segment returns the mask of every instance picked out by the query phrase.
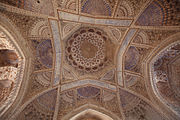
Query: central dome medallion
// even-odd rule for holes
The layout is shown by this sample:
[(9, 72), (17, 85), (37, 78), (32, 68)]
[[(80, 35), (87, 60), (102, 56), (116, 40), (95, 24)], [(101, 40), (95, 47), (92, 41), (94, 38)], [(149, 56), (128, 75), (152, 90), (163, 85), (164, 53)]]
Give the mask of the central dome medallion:
[(67, 40), (66, 45), (66, 57), (70, 65), (71, 65), (81, 71), (92, 72), (96, 71), (103, 68), (108, 61), (107, 57), (106, 56), (106, 41), (108, 40), (107, 36), (103, 31), (96, 28), (88, 28), (82, 27), (84, 28), (81, 28), (77, 31)]

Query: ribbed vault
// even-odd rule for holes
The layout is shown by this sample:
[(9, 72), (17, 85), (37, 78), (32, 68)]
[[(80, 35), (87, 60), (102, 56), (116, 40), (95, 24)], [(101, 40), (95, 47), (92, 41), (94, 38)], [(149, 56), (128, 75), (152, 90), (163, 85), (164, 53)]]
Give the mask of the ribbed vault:
[(178, 120), (180, 116), (179, 111), (179, 68), (180, 64), (179, 52), (180, 20), (179, 16), (180, 12), (179, 8), (180, 2), (177, 0), (32, 0), (1, 0), (0, 5), (0, 90), (0, 108), (0, 119), (7, 120), (70, 120), (163, 120)]

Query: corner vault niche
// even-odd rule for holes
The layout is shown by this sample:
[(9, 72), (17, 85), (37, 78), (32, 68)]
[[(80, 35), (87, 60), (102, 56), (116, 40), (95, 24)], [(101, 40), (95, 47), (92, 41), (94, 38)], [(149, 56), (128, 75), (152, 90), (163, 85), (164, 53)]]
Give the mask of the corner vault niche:
[(23, 75), (24, 63), (25, 62), (21, 53), (19, 53), (20, 49), (19, 51), (17, 44), (13, 39), (13, 38), (7, 30), (1, 26), (0, 27), (0, 116), (11, 106), (16, 98), (17, 95), (21, 84)]

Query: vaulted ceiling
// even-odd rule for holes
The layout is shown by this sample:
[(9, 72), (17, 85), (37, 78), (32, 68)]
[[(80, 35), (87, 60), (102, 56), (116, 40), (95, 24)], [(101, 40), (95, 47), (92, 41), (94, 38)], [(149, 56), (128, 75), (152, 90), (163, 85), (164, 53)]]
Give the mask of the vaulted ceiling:
[(0, 120), (176, 120), (180, 119), (180, 21), (180, 0), (1, 0), (0, 3)]

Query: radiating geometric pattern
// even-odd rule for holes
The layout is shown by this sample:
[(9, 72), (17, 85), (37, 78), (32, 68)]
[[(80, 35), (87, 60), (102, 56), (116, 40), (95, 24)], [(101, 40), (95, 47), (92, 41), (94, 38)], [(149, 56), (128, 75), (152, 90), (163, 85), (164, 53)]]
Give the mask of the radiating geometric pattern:
[(57, 90), (55, 89), (53, 90), (51, 90), (41, 95), (26, 106), (16, 119), (19, 120), (17, 119), (24, 120), (52, 120), (55, 109), (56, 100), (57, 94)]
[[(41, 14), (45, 14), (50, 16), (54, 16), (54, 14), (52, 2), (51, 0), (1, 0), (1, 2), (6, 4), (11, 5), (15, 7), (21, 8), (32, 12), (36, 12)], [(49, 7), (46, 7), (47, 6)]]
[[(107, 109), (115, 114), (120, 118), (122, 117), (121, 114), (118, 104), (117, 97), (116, 93), (108, 90), (91, 86), (83, 86), (79, 88), (74, 88), (70, 90), (64, 91), (63, 90), (60, 94), (59, 104), (58, 119), (59, 120), (60, 120), (66, 115), (73, 110), (81, 108), (84, 105), (90, 104), (93, 105)], [(78, 94), (75, 94), (76, 93)]]
[(180, 13), (179, 7), (180, 5), (180, 1), (178, 0), (154, 0), (145, 10), (140, 16), (136, 22), (136, 25), (147, 26), (172, 26), (179, 25), (180, 23), (180, 17), (176, 15)]
[(130, 16), (131, 18), (134, 14), (134, 11), (132, 10), (134, 10), (131, 4), (129, 4), (129, 2), (124, 0), (124, 1), (119, 2), (118, 7), (117, 5), (117, 9), (115, 15), (117, 17), (125, 17)]
[(57, 0), (58, 7), (62, 9), (64, 9), (76, 11), (78, 2), (77, 0)]
[(164, 118), (160, 113), (157, 113), (157, 110), (153, 107), (151, 106), (146, 102), (137, 96), (131, 93), (124, 90), (120, 89), (119, 95), (120, 93), (120, 98), (123, 110), (125, 114), (125, 119), (128, 120), (136, 119), (139, 120), (143, 119), (150, 120), (155, 119), (162, 120), (166, 120), (165, 116)]
[(57, 94), (57, 90), (52, 90), (42, 95), (35, 100), (36, 101), (36, 105), (37, 104), (45, 109), (52, 111), (56, 110), (55, 109), (56, 100)]
[[(112, 12), (112, 9), (108, 2), (105, 0), (81, 0), (81, 11), (82, 13), (86, 13), (94, 15), (98, 15), (111, 16)], [(102, 6), (99, 6), (100, 5)]]
[(65, 51), (66, 53), (66, 58), (69, 64), (70, 65), (74, 67), (79, 71), (84, 71), (88, 73), (91, 72), (95, 72), (102, 69), (103, 68), (109, 64), (112, 60), (114, 56), (113, 55), (111, 52), (112, 52), (113, 47), (109, 38), (108, 37), (102, 30), (95, 28), (82, 27), (67, 39)]

